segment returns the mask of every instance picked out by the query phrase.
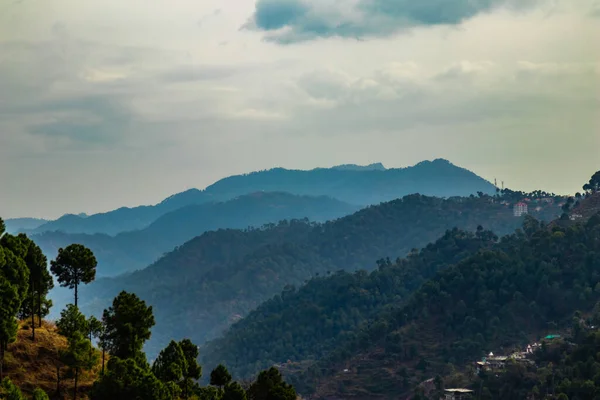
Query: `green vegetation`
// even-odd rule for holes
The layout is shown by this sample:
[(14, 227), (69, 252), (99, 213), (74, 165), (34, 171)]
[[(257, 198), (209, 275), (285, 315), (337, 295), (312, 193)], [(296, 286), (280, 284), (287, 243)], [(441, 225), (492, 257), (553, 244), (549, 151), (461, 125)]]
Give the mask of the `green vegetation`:
[(586, 192), (596, 193), (596, 192), (600, 191), (600, 171), (598, 171), (590, 178), (589, 182), (584, 185), (583, 188)]
[[(207, 233), (185, 244), (147, 268), (123, 277), (98, 280), (82, 290), (86, 298), (95, 299), (93, 304), (86, 304), (83, 308), (88, 313), (97, 315), (110, 299), (123, 290), (136, 293), (143, 299), (151, 299), (156, 314), (157, 328), (146, 350), (153, 356), (175, 336), (188, 337), (200, 344), (217, 336), (233, 322), (276, 294), (281, 292), (286, 285), (301, 285), (311, 278), (341, 269), (352, 271), (368, 268), (376, 259), (406, 254), (414, 248), (422, 247), (442, 236), (447, 229), (458, 228), (474, 231), (480, 223), (500, 234), (511, 232), (520, 225), (522, 219), (513, 217), (512, 208), (489, 196), (463, 198), (441, 199), (417, 195), (411, 195), (397, 200), (364, 209), (352, 215), (324, 224), (314, 224), (301, 220), (286, 221), (244, 231), (228, 230)], [(547, 206), (539, 214), (542, 219), (553, 219), (558, 213), (556, 206)]]
[(461, 260), (479, 249), (491, 247), (497, 238), (494, 234), (479, 227), (476, 234), (455, 229), (448, 231), (434, 243), (393, 263), (388, 259), (378, 261), (378, 269), (370, 273), (362, 271), (353, 274), (339, 271), (330, 276), (314, 278), (299, 289), (288, 287), (280, 294), (262, 304), (243, 319), (234, 325), (220, 338), (205, 345), (202, 350), (203, 362), (210, 366), (222, 362), (232, 366), (236, 375), (244, 377), (253, 375), (262, 369), (277, 363), (292, 361), (314, 360), (322, 357), (335, 348), (340, 341), (349, 339), (360, 325), (399, 304), (425, 281), (433, 277), (435, 273)]
[[(406, 393), (414, 385), (438, 373), (448, 373), (482, 357), (492, 349), (505, 348), (528, 343), (532, 337), (545, 335), (569, 328), (573, 309), (590, 310), (600, 297), (600, 274), (597, 268), (600, 262), (600, 214), (584, 223), (563, 227), (553, 225), (551, 229), (531, 218), (526, 219), (522, 229), (511, 235), (506, 236), (492, 249), (481, 250), (453, 266), (439, 272), (412, 295), (408, 301), (394, 312), (374, 322), (357, 335), (356, 339), (345, 343), (326, 357), (293, 377), (295, 382), (312, 383), (313, 387), (303, 386), (304, 392), (317, 390), (320, 394), (358, 390), (376, 395), (395, 395)], [(352, 366), (348, 374), (339, 372), (346, 365)], [(397, 385), (398, 380), (405, 384)]]
[(0, 394), (2, 395), (2, 399), (11, 400), (25, 400), (19, 388), (15, 385), (13, 383), (10, 379), (4, 378), (0, 385)]
[(576, 312), (573, 321), (569, 336), (565, 339), (542, 340), (542, 345), (529, 357), (528, 362), (520, 362), (516, 360), (511, 360), (502, 368), (495, 371), (481, 371), (475, 376), (464, 375), (456, 378), (462, 378), (479, 398), (487, 400), (508, 400), (518, 398), (530, 398), (541, 399), (545, 398), (590, 400), (600, 397), (600, 384), (598, 373), (600, 369), (600, 334), (596, 327), (592, 328), (581, 316), (580, 312)]
[[(173, 341), (161, 353), (152, 365), (148, 364), (142, 348), (151, 335), (151, 329), (155, 323), (152, 309), (134, 294), (123, 291), (113, 300), (112, 306), (105, 310), (101, 322), (92, 316), (87, 320), (74, 303), (66, 306), (56, 324), (58, 335), (52, 339), (51, 347), (46, 348), (43, 357), (31, 357), (32, 346), (22, 342), (24, 336), (19, 334), (19, 325), (23, 331), (34, 327), (18, 323), (17, 316), (28, 311), (34, 314), (38, 311), (33, 301), (28, 309), (20, 308), (24, 301), (44, 295), (43, 290), (31, 297), (28, 284), (39, 280), (30, 280), (32, 270), (43, 267), (40, 261), (45, 259), (35, 244), (24, 235), (12, 236), (0, 231), (0, 348), (2, 352), (2, 362), (0, 366), (0, 380), (4, 372), (4, 355), (7, 350), (11, 350), (11, 366), (7, 375), (17, 377), (22, 382), (22, 374), (29, 371), (14, 366), (14, 356), (27, 357), (27, 363), (37, 364), (32, 370), (48, 373), (47, 362), (56, 367), (56, 397), (62, 398), (62, 383), (65, 378), (73, 380), (73, 399), (85, 397), (89, 389), (91, 398), (97, 400), (130, 399), (167, 400), (204, 398), (210, 393), (211, 400), (232, 399), (244, 400), (249, 396), (239, 383), (232, 382), (231, 376), (224, 366), (220, 366), (210, 374), (215, 387), (200, 387), (196, 382), (201, 376), (201, 367), (198, 363), (198, 347), (188, 339), (177, 342)], [(62, 284), (76, 289), (79, 283), (92, 281), (95, 271), (95, 258), (92, 252), (83, 246), (74, 244), (59, 252), (59, 257), (50, 263)], [(8, 378), (1, 380), (0, 393), (1, 398), (19, 400), (25, 398), (17, 385)], [(275, 382), (269, 400), (287, 399), (294, 390), (282, 380)], [(92, 345), (92, 337), (97, 337), (102, 348), (102, 370), (92, 388), (88, 379), (98, 370), (99, 353)], [(47, 393), (37, 387), (28, 389), (32, 399), (48, 399)], [(47, 343), (47, 330), (42, 329), (40, 333), (44, 347)], [(20, 342), (14, 344), (22, 350), (17, 351), (8, 345), (16, 342), (18, 337)], [(86, 381), (85, 390), (81, 391), (80, 376)], [(106, 350), (110, 357), (105, 369), (104, 364)], [(4, 223), (0, 218), (0, 227), (4, 230)], [(32, 376), (34, 381), (38, 381), (39, 377)], [(37, 272), (43, 276), (48, 272)], [(27, 380), (33, 379), (28, 375)]]
[(106, 234), (71, 234), (63, 232), (45, 232), (34, 237), (47, 254), (52, 255), (56, 254), (57, 248), (72, 243), (80, 243), (91, 249), (97, 258), (99, 267), (98, 276), (113, 276), (125, 272), (143, 268), (160, 258), (166, 252), (205, 232), (218, 229), (235, 228), (241, 229), (284, 219), (303, 218), (307, 217), (315, 221), (324, 221), (341, 217), (357, 211), (359, 207), (326, 197), (318, 197), (296, 196), (285, 193), (256, 193), (242, 196), (222, 203), (211, 203), (187, 206), (162, 215), (148, 226), (140, 230), (123, 232), (110, 236)]
[(80, 244), (73, 244), (58, 250), (58, 254), (55, 260), (51, 261), (51, 272), (56, 275), (57, 279), (61, 286), (66, 287), (70, 289), (74, 289), (74, 304), (77, 308), (78, 300), (78, 288), (80, 283), (87, 284), (95, 280), (97, 261), (91, 250)]

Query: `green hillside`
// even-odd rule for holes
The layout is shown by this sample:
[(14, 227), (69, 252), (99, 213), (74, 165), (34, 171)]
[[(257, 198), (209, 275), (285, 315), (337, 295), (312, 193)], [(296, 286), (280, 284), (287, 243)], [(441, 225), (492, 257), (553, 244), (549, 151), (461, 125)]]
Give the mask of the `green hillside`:
[[(159, 327), (147, 349), (151, 353), (175, 335), (189, 336), (199, 343), (214, 338), (235, 321), (282, 290), (287, 285), (299, 285), (319, 274), (340, 270), (351, 271), (374, 268), (374, 260), (405, 255), (412, 249), (422, 247), (443, 235), (446, 230), (456, 227), (474, 231), (480, 223), (500, 234), (510, 232), (521, 224), (521, 218), (513, 217), (512, 208), (486, 196), (480, 197), (442, 199), (416, 195), (364, 209), (350, 216), (323, 224), (310, 224), (300, 220), (243, 231), (226, 231), (207, 233), (188, 242), (147, 268), (127, 276), (100, 280), (82, 289), (83, 297), (90, 300), (83, 308), (98, 313), (114, 295), (123, 289), (137, 293), (155, 307)], [(547, 206), (539, 214), (542, 218), (553, 219), (557, 213), (556, 206)]]
[(445, 233), (440, 239), (422, 249), (392, 263), (389, 259), (378, 261), (378, 269), (370, 273), (363, 271), (352, 273), (340, 271), (326, 277), (316, 277), (297, 290), (293, 287), (285, 288), (282, 293), (267, 301), (229, 329), (223, 336), (202, 346), (201, 356), (204, 364), (214, 366), (223, 363), (230, 365), (233, 372), (240, 376), (251, 376), (259, 370), (274, 364), (319, 359), (335, 348), (340, 340), (349, 340), (359, 326), (366, 321), (389, 310), (398, 304), (438, 271), (461, 260), (481, 248), (491, 246), (497, 238), (492, 232), (480, 230), (476, 234), (454, 229)]
[(554, 226), (550, 229), (529, 218), (521, 231), (505, 237), (491, 250), (482, 250), (451, 267), (440, 272), (413, 294), (407, 302), (395, 312), (376, 321), (357, 335), (355, 340), (346, 342), (322, 359), (296, 372), (291, 364), (287, 371), (304, 394), (313, 392), (322, 398), (334, 394), (350, 398), (394, 398), (407, 394), (418, 383), (439, 374), (448, 374), (487, 354), (492, 349), (510, 348), (517, 344), (524, 345), (534, 338), (570, 327), (573, 310), (589, 310), (600, 298), (600, 214), (585, 222), (566, 227)]
[(260, 226), (266, 223), (279, 221), (284, 219), (305, 218), (321, 222), (351, 214), (360, 208), (331, 198), (323, 197), (296, 196), (285, 193), (261, 193), (247, 194), (225, 202), (186, 206), (161, 216), (145, 229), (121, 233), (114, 236), (103, 234), (72, 234), (60, 232), (47, 232), (33, 237), (43, 250), (50, 257), (54, 257), (59, 249), (73, 243), (80, 243), (91, 249), (95, 254), (99, 262), (98, 276), (112, 276), (146, 267), (177, 246), (207, 231), (230, 228), (242, 229), (251, 226)]

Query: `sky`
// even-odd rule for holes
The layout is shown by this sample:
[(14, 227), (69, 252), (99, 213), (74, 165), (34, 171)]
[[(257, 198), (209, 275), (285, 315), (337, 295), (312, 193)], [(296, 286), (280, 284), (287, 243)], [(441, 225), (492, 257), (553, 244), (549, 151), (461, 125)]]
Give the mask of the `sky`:
[(25, 216), (55, 218), (65, 213), (100, 212), (126, 206), (157, 203), (167, 196), (193, 187), (202, 188), (225, 176), (276, 167), (307, 169), (350, 163), (361, 164), (381, 162), (387, 167), (405, 167), (426, 159), (445, 158), (490, 180), (503, 180), (508, 187), (524, 190), (541, 189), (562, 193), (578, 192), (600, 164), (600, 0), (273, 0), (0, 0), (0, 215), (5, 218)]

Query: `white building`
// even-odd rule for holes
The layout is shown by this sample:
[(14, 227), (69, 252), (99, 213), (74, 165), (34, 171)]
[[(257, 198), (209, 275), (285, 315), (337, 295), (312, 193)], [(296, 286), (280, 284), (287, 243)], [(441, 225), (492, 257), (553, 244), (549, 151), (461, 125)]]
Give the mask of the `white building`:
[(522, 202), (517, 202), (513, 208), (513, 212), (515, 217), (520, 217), (523, 215), (528, 213), (528, 206), (526, 203)]

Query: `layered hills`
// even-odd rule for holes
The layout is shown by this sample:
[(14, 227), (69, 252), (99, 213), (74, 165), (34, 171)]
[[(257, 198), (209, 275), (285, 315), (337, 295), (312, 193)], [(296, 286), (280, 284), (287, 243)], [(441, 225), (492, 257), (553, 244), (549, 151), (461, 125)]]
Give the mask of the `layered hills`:
[(448, 375), (457, 370), (466, 370), (470, 364), (496, 349), (507, 351), (516, 345), (523, 346), (545, 335), (568, 330), (571, 326), (573, 313), (577, 310), (589, 311), (600, 298), (600, 276), (596, 267), (600, 264), (600, 213), (587, 220), (564, 226), (554, 225), (550, 228), (529, 218), (520, 231), (504, 237), (491, 248), (481, 249), (450, 267), (439, 271), (392, 311), (378, 315), (347, 338), (338, 342), (336, 348), (320, 359), (286, 363), (284, 369), (304, 394), (312, 394), (319, 398), (395, 398), (407, 396), (418, 383), (438, 375)]
[(23, 231), (31, 231), (48, 222), (47, 220), (35, 218), (13, 218), (5, 220), (6, 229), (8, 233), (13, 234)]
[(418, 251), (413, 251), (405, 258), (393, 262), (388, 259), (379, 260), (377, 269), (370, 273), (363, 271), (352, 273), (342, 271), (323, 277), (316, 277), (300, 288), (288, 287), (280, 294), (265, 302), (227, 330), (223, 336), (206, 344), (202, 350), (203, 364), (217, 366), (220, 362), (231, 366), (231, 371), (240, 376), (251, 376), (263, 367), (281, 363), (314, 361), (325, 356), (337, 347), (341, 341), (349, 340), (363, 324), (399, 305), (404, 300), (425, 281), (433, 277), (439, 271), (465, 258), (482, 248), (490, 248), (497, 238), (492, 232), (479, 229), (476, 234), (456, 229), (446, 232), (441, 238)]
[[(403, 198), (364, 209), (344, 218), (321, 224), (300, 220), (294, 220), (247, 230), (220, 230), (203, 234), (182, 245), (147, 268), (125, 276), (99, 280), (80, 290), (84, 309), (94, 313), (100, 312), (111, 298), (121, 290), (134, 291), (154, 307), (158, 326), (163, 327), (155, 332), (147, 350), (151, 353), (171, 338), (189, 336), (197, 343), (214, 338), (230, 325), (288, 285), (299, 285), (316, 276), (342, 269), (348, 271), (375, 268), (375, 260), (390, 256), (405, 255), (414, 248), (422, 247), (443, 235), (446, 230), (456, 227), (474, 231), (480, 223), (500, 234), (510, 232), (521, 224), (522, 218), (513, 217), (512, 208), (488, 196), (444, 199), (411, 194)], [(556, 217), (557, 208), (549, 206), (540, 211), (540, 218), (549, 219)]]
[(112, 236), (105, 234), (71, 234), (60, 232), (46, 232), (33, 237), (48, 257), (54, 258), (60, 247), (65, 247), (72, 243), (83, 244), (93, 251), (98, 261), (98, 276), (113, 276), (125, 272), (144, 268), (174, 248), (207, 231), (231, 228), (245, 228), (282, 220), (307, 218), (320, 222), (337, 218), (356, 212), (359, 207), (326, 197), (295, 196), (285, 193), (273, 193), (257, 192), (224, 202), (189, 205), (163, 215), (144, 229), (122, 233)]
[(202, 190), (193, 189), (174, 195), (155, 205), (129, 208), (125, 207), (113, 211), (86, 216), (69, 214), (31, 229), (27, 233), (40, 233), (50, 231), (60, 231), (64, 233), (85, 233), (90, 234), (101, 233), (112, 235), (127, 231), (143, 229), (164, 214), (189, 205), (226, 201), (239, 196), (260, 191), (277, 192), (285, 192), (297, 195), (320, 196), (328, 196), (347, 203), (364, 206), (394, 199), (413, 193), (442, 197), (474, 194), (478, 192), (491, 193), (496, 189), (487, 181), (467, 170), (456, 166), (445, 160), (438, 159), (433, 161), (425, 161), (411, 167), (394, 169), (386, 169), (380, 164), (363, 167), (348, 165), (330, 168), (318, 168), (310, 171), (290, 170), (279, 168), (224, 178)]

